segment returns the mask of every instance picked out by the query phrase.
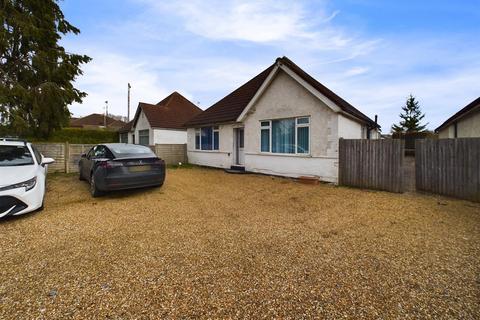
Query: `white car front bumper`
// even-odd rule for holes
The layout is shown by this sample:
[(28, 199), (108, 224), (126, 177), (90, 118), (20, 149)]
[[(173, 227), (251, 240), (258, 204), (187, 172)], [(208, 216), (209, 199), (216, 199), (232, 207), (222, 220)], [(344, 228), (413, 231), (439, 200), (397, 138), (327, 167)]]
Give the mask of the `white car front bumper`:
[(0, 218), (7, 216), (14, 216), (19, 215), (37, 210), (42, 206), (44, 194), (44, 187), (37, 182), (34, 188), (26, 192), (24, 187), (5, 191), (0, 191)]

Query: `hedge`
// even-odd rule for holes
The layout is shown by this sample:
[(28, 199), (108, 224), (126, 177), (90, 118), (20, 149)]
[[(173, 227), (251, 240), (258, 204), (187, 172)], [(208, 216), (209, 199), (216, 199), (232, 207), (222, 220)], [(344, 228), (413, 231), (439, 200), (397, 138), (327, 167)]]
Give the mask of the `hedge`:
[(110, 143), (119, 141), (118, 132), (98, 129), (98, 130), (75, 128), (65, 128), (56, 131), (47, 139), (41, 139), (33, 137), (24, 137), (27, 141), (34, 142), (54, 142), (63, 143), (68, 142), (72, 144), (89, 144)]

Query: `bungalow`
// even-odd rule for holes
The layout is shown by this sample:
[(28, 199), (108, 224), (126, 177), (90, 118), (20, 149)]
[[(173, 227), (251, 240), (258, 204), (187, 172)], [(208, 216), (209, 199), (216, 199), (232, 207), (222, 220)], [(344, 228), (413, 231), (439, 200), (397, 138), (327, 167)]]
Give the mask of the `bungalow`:
[(128, 123), (119, 130), (119, 138), (120, 142), (139, 144), (143, 145), (168, 144), (187, 144), (187, 131), (183, 124), (200, 113), (201, 109), (177, 92), (173, 93), (155, 105), (146, 103), (140, 102), (136, 111), (134, 119)]
[(439, 134), (439, 138), (455, 138), (476, 137), (480, 137), (480, 97), (475, 100), (446, 120), (442, 125), (434, 130)]
[(379, 125), (309, 75), (286, 57), (276, 59), (275, 63), (246, 83), (186, 123), (188, 130), (187, 155), (190, 163), (207, 166), (223, 168), (232, 168), (253, 172), (292, 177), (309, 176), (328, 182), (338, 182), (338, 138), (361, 139), (379, 139)]

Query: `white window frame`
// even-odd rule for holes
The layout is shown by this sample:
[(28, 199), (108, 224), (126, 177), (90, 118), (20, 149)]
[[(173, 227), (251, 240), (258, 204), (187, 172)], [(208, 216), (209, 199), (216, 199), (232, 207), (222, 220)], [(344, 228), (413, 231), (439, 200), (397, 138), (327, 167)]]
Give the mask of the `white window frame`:
[[(203, 151), (208, 152), (219, 152), (220, 148), (220, 131), (219, 126), (204, 126), (206, 127), (195, 128), (195, 150)], [(204, 128), (210, 128), (208, 127), (212, 128), (212, 138), (211, 136), (212, 142), (212, 149), (202, 149), (202, 138), (201, 129)], [(215, 147), (215, 133), (218, 133), (218, 149), (214, 149)], [(196, 143), (197, 133), (199, 136), (199, 143), (198, 149)]]
[[(272, 155), (291, 156), (295, 155), (300, 156), (311, 156), (311, 116), (300, 116), (296, 117), (274, 119), (264, 120), (260, 120), (260, 153)], [(272, 121), (283, 120), (287, 120), (290, 119), (295, 119), (295, 153), (276, 153), (272, 152)], [(309, 127), (308, 134), (308, 143), (309, 141), (308, 149), (308, 153), (298, 153), (298, 128), (302, 127)], [(261, 132), (266, 129), (270, 130), (269, 131), (269, 151), (262, 151), (261, 138)], [(298, 123), (298, 119), (308, 119), (308, 123)], [(264, 122), (269, 122), (268, 127), (261, 124)]]

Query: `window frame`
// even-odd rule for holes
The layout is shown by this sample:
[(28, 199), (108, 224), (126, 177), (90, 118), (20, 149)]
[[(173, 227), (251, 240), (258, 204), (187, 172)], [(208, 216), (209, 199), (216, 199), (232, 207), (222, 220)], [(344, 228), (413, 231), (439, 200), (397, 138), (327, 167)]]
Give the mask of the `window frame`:
[[(196, 151), (213, 152), (218, 152), (220, 148), (220, 127), (218, 126), (205, 126), (201, 127), (195, 128), (195, 133), (194, 137), (195, 141), (195, 146), (194, 146)], [(204, 129), (205, 128), (211, 128), (211, 149), (202, 149), (202, 129)], [(217, 132), (218, 140), (216, 144), (215, 142), (215, 135)], [(197, 137), (198, 139), (198, 145), (197, 142)]]
[[(146, 129), (142, 130), (138, 130), (138, 144), (141, 145), (146, 146), (150, 146), (150, 131), (149, 129)], [(145, 144), (147, 145), (141, 143), (141, 138), (145, 138), (145, 135), (148, 139), (148, 144)], [(145, 133), (146, 131), (146, 135)]]
[[(273, 119), (264, 120), (260, 120), (260, 153), (263, 154), (273, 155), (288, 156), (311, 156), (311, 116), (299, 116), (297, 117), (292, 117)], [(295, 144), (294, 153), (282, 153), (272, 152), (272, 121), (290, 120), (294, 118), (295, 124), (295, 128), (294, 132), (295, 136)], [(308, 152), (304, 153), (298, 152), (298, 129), (303, 127), (308, 127)], [(262, 130), (269, 130), (269, 151), (262, 151)], [(304, 119), (308, 119), (307, 123), (299, 123), (299, 121)], [(268, 125), (265, 124), (268, 123)]]

